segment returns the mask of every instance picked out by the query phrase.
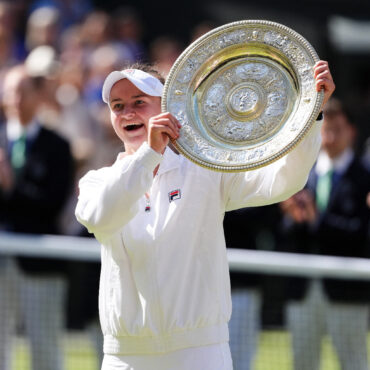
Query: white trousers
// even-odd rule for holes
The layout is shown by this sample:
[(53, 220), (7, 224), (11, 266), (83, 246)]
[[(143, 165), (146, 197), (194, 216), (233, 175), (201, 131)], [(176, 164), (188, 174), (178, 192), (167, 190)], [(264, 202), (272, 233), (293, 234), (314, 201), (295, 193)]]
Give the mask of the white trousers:
[(221, 343), (213, 345), (183, 349), (164, 354), (152, 355), (126, 356), (104, 355), (102, 370), (189, 370), (232, 370), (232, 363), (230, 351), (228, 343)]
[(0, 370), (11, 370), (12, 341), (16, 331), (17, 324), (21, 319), (24, 325), (25, 332), (30, 344), (32, 363), (31, 370), (62, 370), (64, 355), (62, 345), (62, 341), (65, 324), (65, 306), (66, 282), (62, 277), (34, 276), (25, 275), (16, 266), (12, 259), (7, 259), (5, 266), (0, 266)]
[(286, 312), (287, 324), (292, 336), (293, 353), (295, 370), (318, 370), (320, 366), (321, 343), (323, 336), (327, 333), (330, 337), (338, 357), (339, 362), (342, 370), (368, 370), (367, 348), (366, 346), (369, 317), (369, 309), (367, 304), (342, 304), (329, 302), (325, 296), (322, 289), (321, 282), (317, 281), (313, 281), (310, 286), (307, 297), (301, 302), (288, 303)]
[(261, 295), (258, 289), (246, 288), (236, 288), (231, 290), (232, 302), (232, 312), (231, 319), (229, 323), (230, 341), (230, 346), (234, 370), (252, 370), (258, 344), (258, 337), (261, 325)]

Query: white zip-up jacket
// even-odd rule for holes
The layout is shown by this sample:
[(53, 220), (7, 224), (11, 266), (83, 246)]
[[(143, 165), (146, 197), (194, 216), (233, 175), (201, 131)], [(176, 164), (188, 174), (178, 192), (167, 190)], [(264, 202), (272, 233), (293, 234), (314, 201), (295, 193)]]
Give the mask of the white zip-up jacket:
[[(118, 160), (110, 167), (88, 172), (80, 181), (80, 193), (75, 216), (101, 243), (101, 260), (102, 264), (99, 299), (100, 320), (104, 336), (104, 354), (146, 354), (163, 353), (179, 349), (228, 341), (228, 322), (231, 312), (230, 283), (223, 228), (223, 220), (225, 211), (246, 207), (265, 205), (284, 200), (302, 188), (317, 156), (320, 145), (320, 124), (316, 123), (304, 139), (292, 152), (270, 165), (257, 170), (240, 173), (221, 173), (205, 169), (176, 154), (167, 148), (163, 156), (153, 151), (145, 142), (135, 154)], [(157, 175), (153, 178), (153, 170), (160, 164)], [(150, 206), (145, 195), (149, 192)]]

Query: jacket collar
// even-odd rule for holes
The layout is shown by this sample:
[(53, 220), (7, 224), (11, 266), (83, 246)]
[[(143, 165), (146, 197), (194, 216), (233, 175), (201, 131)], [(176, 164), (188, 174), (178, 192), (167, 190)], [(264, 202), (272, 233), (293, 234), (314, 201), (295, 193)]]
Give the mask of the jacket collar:
[(181, 155), (177, 154), (168, 146), (167, 147), (163, 155), (163, 159), (159, 167), (158, 171), (158, 175), (160, 175), (167, 172), (180, 167), (180, 165)]

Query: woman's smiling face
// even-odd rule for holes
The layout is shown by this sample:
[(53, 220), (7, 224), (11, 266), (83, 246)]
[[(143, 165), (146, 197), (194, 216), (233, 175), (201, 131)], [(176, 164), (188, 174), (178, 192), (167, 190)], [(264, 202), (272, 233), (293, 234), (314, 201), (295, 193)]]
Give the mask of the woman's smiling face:
[(127, 79), (122, 79), (114, 84), (110, 92), (109, 101), (109, 105), (111, 113), (111, 122), (116, 133), (123, 142), (125, 146), (125, 150), (127, 154), (133, 154), (144, 142), (148, 140), (148, 126), (150, 118), (161, 113), (161, 98), (148, 95), (141, 91)]

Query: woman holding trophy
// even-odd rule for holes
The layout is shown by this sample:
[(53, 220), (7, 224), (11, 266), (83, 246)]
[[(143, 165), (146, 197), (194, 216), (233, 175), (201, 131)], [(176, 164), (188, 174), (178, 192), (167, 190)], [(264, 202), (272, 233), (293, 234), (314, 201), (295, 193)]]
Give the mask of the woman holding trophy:
[[(99, 298), (100, 319), (104, 337), (104, 353), (103, 370), (123, 369), (194, 370), (232, 370), (232, 362), (228, 341), (228, 323), (231, 313), (229, 272), (222, 224), (225, 211), (246, 207), (254, 207), (282, 201), (302, 188), (319, 151), (321, 121), (314, 122), (310, 130), (292, 151), (267, 166), (252, 171), (231, 173), (213, 171), (199, 166), (171, 149), (168, 144), (182, 136), (182, 125), (173, 114), (161, 111), (161, 99), (163, 92), (163, 78), (149, 66), (139, 65), (108, 74), (103, 87), (103, 100), (109, 105), (112, 125), (125, 148), (112, 166), (89, 172), (79, 181), (80, 192), (76, 212), (77, 218), (101, 244), (102, 265)], [(318, 61), (313, 68), (316, 90), (324, 92), (323, 105), (335, 89), (327, 62)]]

